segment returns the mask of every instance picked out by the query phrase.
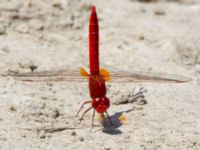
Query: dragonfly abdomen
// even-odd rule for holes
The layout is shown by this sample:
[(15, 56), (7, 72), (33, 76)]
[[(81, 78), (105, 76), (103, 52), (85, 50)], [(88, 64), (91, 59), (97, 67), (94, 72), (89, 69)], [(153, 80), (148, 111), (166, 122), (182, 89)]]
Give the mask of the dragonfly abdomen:
[(89, 51), (90, 67), (90, 74), (93, 75), (99, 75), (99, 31), (98, 20), (96, 12), (94, 5), (92, 8), (90, 20), (89, 27)]

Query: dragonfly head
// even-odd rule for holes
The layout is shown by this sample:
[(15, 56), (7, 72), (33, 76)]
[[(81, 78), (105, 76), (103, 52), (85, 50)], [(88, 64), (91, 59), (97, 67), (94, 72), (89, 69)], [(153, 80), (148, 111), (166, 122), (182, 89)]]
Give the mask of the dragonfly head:
[(106, 111), (109, 107), (110, 106), (110, 102), (108, 98), (106, 97), (101, 97), (99, 98), (94, 98), (92, 102), (92, 106), (98, 113), (102, 113), (106, 112)]

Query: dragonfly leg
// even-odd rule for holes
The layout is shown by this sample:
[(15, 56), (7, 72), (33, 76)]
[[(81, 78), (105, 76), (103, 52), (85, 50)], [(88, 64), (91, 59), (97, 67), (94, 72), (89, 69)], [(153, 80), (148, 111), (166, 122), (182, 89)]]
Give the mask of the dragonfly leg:
[(95, 108), (93, 111), (92, 122), (92, 127), (96, 126), (94, 124), (95, 111)]
[(109, 115), (107, 111), (106, 110), (106, 114), (108, 118), (111, 125), (112, 127), (114, 125), (112, 121), (110, 116)]
[(90, 107), (84, 111), (80, 119), (80, 121), (82, 121), (84, 116), (87, 112), (93, 108), (94, 107)]
[(86, 101), (83, 103), (82, 104), (77, 113), (75, 117), (77, 117), (81, 110), (84, 106), (85, 104), (90, 103), (93, 101)]

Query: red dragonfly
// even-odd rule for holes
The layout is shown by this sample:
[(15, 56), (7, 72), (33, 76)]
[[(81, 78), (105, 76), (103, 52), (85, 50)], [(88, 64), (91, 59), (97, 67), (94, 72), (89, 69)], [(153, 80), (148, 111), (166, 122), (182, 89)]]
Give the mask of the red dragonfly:
[(137, 72), (116, 72), (110, 73), (105, 69), (100, 69), (99, 64), (99, 31), (98, 20), (96, 12), (95, 6), (92, 6), (91, 10), (91, 14), (89, 24), (89, 52), (90, 74), (84, 69), (80, 67), (80, 71), (61, 70), (55, 71), (46, 71), (26, 73), (9, 73), (8, 75), (13, 77), (19, 80), (32, 82), (53, 81), (66, 81), (70, 82), (74, 81), (77, 82), (81, 81), (85, 81), (89, 82), (89, 89), (91, 100), (87, 101), (83, 103), (78, 111), (77, 116), (85, 104), (90, 104), (89, 108), (84, 111), (80, 119), (83, 120), (84, 115), (90, 110), (93, 109), (92, 124), (94, 120), (95, 112), (100, 113), (103, 118), (105, 113), (110, 120), (110, 118), (107, 111), (110, 106), (110, 102), (106, 95), (106, 81), (121, 82), (142, 82), (146, 81), (151, 82), (151, 81), (156, 82), (171, 82), (178, 83), (190, 81), (191, 79), (187, 77), (183, 76), (168, 74), (151, 73)]

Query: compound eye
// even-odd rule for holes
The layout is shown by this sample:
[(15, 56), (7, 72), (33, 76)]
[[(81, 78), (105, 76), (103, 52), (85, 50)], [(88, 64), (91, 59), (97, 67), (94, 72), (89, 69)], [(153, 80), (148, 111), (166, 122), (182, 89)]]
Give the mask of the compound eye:
[(109, 99), (105, 97), (100, 97), (102, 98), (94, 98), (92, 102), (92, 106), (98, 113), (102, 113), (107, 112), (105, 111), (109, 108), (110, 104)]

